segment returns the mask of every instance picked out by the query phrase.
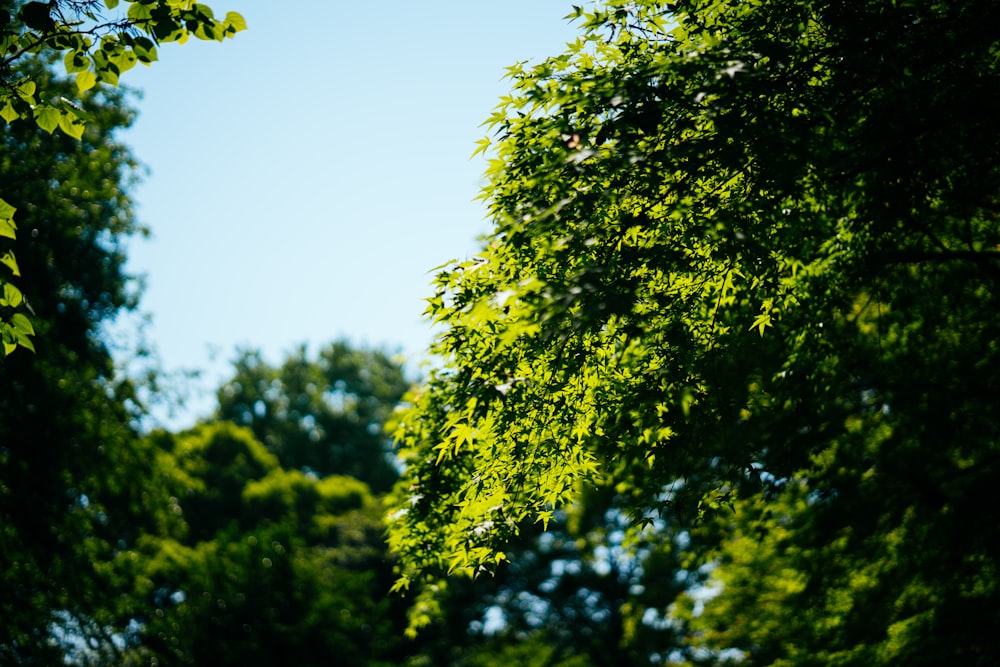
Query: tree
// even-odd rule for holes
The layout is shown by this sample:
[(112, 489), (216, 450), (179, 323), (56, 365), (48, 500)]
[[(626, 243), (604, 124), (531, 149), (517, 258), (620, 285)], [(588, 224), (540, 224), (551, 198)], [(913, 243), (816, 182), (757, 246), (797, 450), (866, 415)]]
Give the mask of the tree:
[(175, 521), (143, 536), (137, 549), (144, 566), (139, 577), (144, 604), (134, 619), (137, 628), (129, 658), (139, 663), (156, 655), (173, 664), (271, 664), (291, 660), (300, 665), (326, 664), (361, 665), (399, 664), (415, 647), (400, 640), (405, 623), (405, 602), (388, 595), (394, 575), (384, 540), (381, 503), (368, 484), (387, 490), (397, 475), (383, 426), (408, 385), (400, 365), (381, 352), (356, 348), (335, 341), (311, 356), (303, 345), (276, 366), (268, 365), (257, 352), (242, 351), (234, 363), (233, 375), (217, 392), (219, 404), (215, 420), (179, 434), (157, 432), (150, 439)]
[(244, 351), (234, 361), (234, 376), (219, 389), (217, 418), (248, 426), (286, 468), (326, 475), (347, 475), (366, 482), (376, 494), (389, 489), (397, 476), (391, 442), (384, 432), (384, 425), (410, 385), (400, 365), (382, 351), (357, 349), (344, 342), (334, 342), (324, 346), (313, 359), (304, 345), (285, 358), (280, 367), (270, 366), (257, 351)]
[[(143, 231), (135, 219), (128, 190), (135, 177), (135, 160), (115, 136), (133, 117), (126, 94), (114, 88), (77, 94), (71, 83), (54, 75), (43, 58), (20, 63), (26, 75), (49, 90), (74, 100), (92, 119), (79, 140), (46, 132), (25, 122), (0, 126), (0, 178), (6, 195), (20, 209), (23, 232), (13, 243), (21, 269), (34, 278), (24, 286), (23, 298), (32, 304), (34, 327), (42, 335), (34, 355), (13, 355), (0, 363), (0, 616), (0, 661), (4, 664), (117, 663), (119, 639), (131, 615), (128, 553), (138, 534), (152, 530), (168, 507), (156, 491), (149, 453), (138, 437), (136, 423), (139, 413), (133, 383), (117, 376), (103, 332), (107, 322), (136, 305), (137, 289), (125, 270), (124, 241)], [(8, 302), (13, 291), (5, 285)]]
[[(492, 572), (524, 525), (547, 522), (591, 486), (609, 486), (639, 536), (661, 516), (690, 525), (803, 480), (826, 522), (814, 539), (829, 545), (850, 531), (841, 562), (871, 563), (880, 540), (899, 535), (908, 548), (947, 545), (905, 560), (903, 569), (873, 572), (877, 590), (892, 594), (895, 612), (881, 618), (859, 600), (849, 617), (867, 628), (832, 637), (813, 627), (811, 650), (880, 645), (887, 664), (918, 654), (995, 660), (997, 581), (998, 532), (986, 491), (997, 473), (997, 301), (1000, 182), (997, 69), (996, 2), (903, 2), (622, 2), (613, 0), (591, 12), (574, 10), (584, 34), (560, 56), (509, 71), (514, 90), (490, 120), (498, 136), (484, 194), (494, 226), (479, 256), (440, 271), (427, 314), (443, 328), (433, 347), (442, 362), (397, 421), (405, 472), (395, 491), (389, 542), (405, 564), (399, 585), (433, 582), (447, 572)], [(980, 611), (960, 647), (948, 642), (945, 612), (964, 607)], [(844, 578), (816, 576), (814, 594), (832, 591)], [(946, 565), (977, 585), (962, 587), (936, 568)], [(904, 594), (923, 580), (935, 582), (924, 595)], [(860, 665), (873, 654), (835, 654)], [(808, 651), (779, 658), (808, 663)]]
[(399, 634), (404, 617), (399, 601), (388, 596), (392, 570), (386, 557), (378, 502), (363, 482), (344, 476), (319, 477), (285, 469), (246, 428), (223, 422), (203, 425), (177, 435), (158, 433), (153, 436), (177, 522), (166, 531), (144, 535), (137, 548), (143, 565), (138, 586), (148, 602), (135, 620), (137, 629), (129, 658), (144, 665), (151, 655), (178, 665), (268, 665), (290, 660), (299, 665), (378, 665), (393, 662), (400, 652)]
[[(77, 95), (107, 85), (116, 86), (121, 75), (139, 63), (148, 65), (158, 59), (157, 46), (167, 42), (184, 42), (192, 35), (200, 39), (221, 41), (246, 27), (244, 19), (237, 13), (229, 12), (224, 19), (216, 19), (210, 7), (188, 0), (144, 0), (120, 2), (116, 0), (54, 0), (50, 2), (29, 2), (5, 0), (0, 3), (0, 116), (6, 124), (29, 119), (50, 134), (57, 129), (70, 136), (81, 140), (86, 123), (93, 119), (85, 108), (73, 102)], [(34, 330), (20, 289), (6, 276), (0, 282), (3, 293), (0, 333), (4, 357), (19, 346), (34, 349), (30, 339)], [(66, 72), (75, 78), (75, 91), (69, 94), (64, 86), (51, 87), (49, 75), (37, 76), (39, 69), (19, 66), (37, 54), (52, 58), (62, 56)], [(19, 208), (0, 198), (0, 237), (16, 239), (14, 215)], [(22, 274), (15, 254), (9, 250), (0, 255), (0, 260), (14, 278)], [(11, 198), (5, 187), (4, 197)]]

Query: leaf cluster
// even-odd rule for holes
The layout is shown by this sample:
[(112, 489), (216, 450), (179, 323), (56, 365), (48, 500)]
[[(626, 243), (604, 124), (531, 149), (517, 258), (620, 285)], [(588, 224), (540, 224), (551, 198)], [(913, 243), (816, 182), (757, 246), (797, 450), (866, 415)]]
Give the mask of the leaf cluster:
[[(1000, 239), (995, 223), (1000, 192), (997, 150), (996, 34), (985, 27), (995, 16), (994, 3), (975, 0), (953, 3), (693, 2), (608, 2), (594, 11), (574, 10), (583, 35), (560, 56), (509, 69), (512, 90), (488, 122), (493, 135), (479, 146), (491, 155), (483, 197), (494, 225), (479, 256), (441, 269), (426, 314), (442, 330), (433, 347), (442, 362), (396, 422), (406, 471), (394, 493), (389, 532), (391, 546), (402, 558), (400, 588), (424, 582), (432, 592), (442, 574), (492, 572), (520, 533), (580, 500), (586, 487), (612, 487), (636, 531), (657, 521), (704, 522), (745, 498), (771, 494), (827, 457), (870, 456), (880, 461), (878, 481), (894, 488), (939, 488), (944, 481), (913, 460), (935, 461), (958, 476), (947, 414), (968, 414), (977, 426), (968, 435), (972, 465), (993, 465), (992, 416), (975, 392), (959, 390), (956, 381), (995, 388), (991, 362)], [(852, 472), (813, 483), (834, 496), (866, 467), (829, 465)], [(429, 594), (415, 607), (414, 622), (426, 622), (434, 604)], [(902, 502), (886, 512), (885, 530), (903, 520)], [(917, 563), (908, 576), (930, 571)]]
[[(58, 0), (51, 2), (18, 2), (8, 0), (0, 4), (0, 117), (6, 124), (22, 120), (31, 121), (50, 134), (58, 129), (67, 136), (81, 140), (87, 124), (95, 119), (78, 100), (99, 84), (117, 86), (121, 75), (139, 63), (147, 65), (157, 60), (157, 46), (168, 42), (184, 42), (192, 35), (199, 39), (221, 41), (246, 28), (245, 20), (237, 12), (229, 12), (223, 19), (216, 18), (210, 6), (186, 0), (143, 0), (121, 3), (117, 0)], [(10, 275), (0, 279), (5, 294), (0, 309), (0, 334), (4, 357), (19, 347), (33, 348), (34, 327), (9, 277), (20, 277), (20, 270), (14, 253), (8, 250), (0, 253), (0, 260)], [(66, 73), (75, 79), (75, 90), (47, 86), (50, 76), (38, 76), (38, 68), (25, 64), (36, 57), (46, 62), (55, 57), (62, 58)], [(0, 197), (0, 238), (15, 239), (17, 227), (13, 217), (16, 208)]]

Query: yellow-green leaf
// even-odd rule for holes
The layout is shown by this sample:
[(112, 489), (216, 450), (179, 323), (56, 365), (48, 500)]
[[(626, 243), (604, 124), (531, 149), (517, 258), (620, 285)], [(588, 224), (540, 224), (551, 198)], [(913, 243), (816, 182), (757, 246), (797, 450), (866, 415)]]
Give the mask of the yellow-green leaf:
[(233, 29), (237, 32), (242, 31), (247, 29), (247, 25), (243, 16), (236, 12), (231, 11), (226, 13), (225, 24)]
[(4, 283), (3, 288), (4, 296), (2, 305), (15, 308), (19, 306), (23, 301), (23, 297), (19, 289), (9, 283)]
[(59, 127), (60, 117), (60, 111), (51, 107), (37, 107), (34, 112), (35, 119), (38, 126), (48, 132), (53, 133), (56, 128)]
[(13, 253), (9, 251), (0, 256), (0, 263), (8, 267), (14, 276), (20, 276), (20, 271)]
[(16, 85), (15, 89), (20, 97), (23, 99), (27, 99), (32, 98), (36, 90), (36, 85), (34, 81), (25, 81)]
[(11, 324), (16, 330), (27, 335), (34, 335), (34, 331), (33, 326), (28, 318), (22, 313), (15, 313), (11, 318)]
[(17, 209), (1, 198), (0, 199), (0, 219), (8, 220), (13, 228), (13, 216)]
[(91, 70), (86, 70), (78, 73), (76, 77), (76, 83), (79, 90), (81, 92), (85, 91), (95, 86), (97, 81), (96, 75)]
[(59, 128), (68, 135), (76, 139), (80, 139), (84, 131), (85, 127), (84, 123), (73, 115), (67, 112), (61, 112), (59, 119)]
[(11, 103), (9, 99), (8, 99), (2, 109), (0, 109), (0, 115), (7, 123), (11, 122), (19, 117), (19, 115)]

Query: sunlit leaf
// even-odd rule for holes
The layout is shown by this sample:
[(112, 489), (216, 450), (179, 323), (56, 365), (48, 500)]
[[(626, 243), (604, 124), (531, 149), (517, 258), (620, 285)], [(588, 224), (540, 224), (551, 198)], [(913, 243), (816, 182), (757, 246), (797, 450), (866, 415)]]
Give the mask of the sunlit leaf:
[(78, 90), (82, 92), (88, 90), (96, 85), (97, 79), (96, 75), (92, 71), (86, 70), (78, 73), (76, 77), (76, 82)]
[(50, 133), (54, 132), (59, 126), (62, 113), (57, 109), (46, 106), (42, 107), (37, 107), (34, 111), (34, 117), (36, 122), (39, 127)]

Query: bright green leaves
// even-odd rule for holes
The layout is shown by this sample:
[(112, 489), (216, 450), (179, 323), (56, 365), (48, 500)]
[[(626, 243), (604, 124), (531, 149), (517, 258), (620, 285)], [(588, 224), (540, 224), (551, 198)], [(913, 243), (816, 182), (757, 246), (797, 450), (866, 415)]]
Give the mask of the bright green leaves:
[[(3, 356), (9, 355), (19, 346), (34, 351), (34, 347), (30, 338), (35, 332), (30, 320), (20, 311), (24, 306), (24, 300), (21, 291), (5, 278), (0, 278), (3, 295), (0, 299), (0, 336), (3, 346)], [(0, 198), (0, 237), (12, 239), (16, 238), (16, 225), (13, 218), (16, 209)], [(0, 262), (13, 277), (21, 276), (16, 259), (11, 251), (4, 251), (0, 256)]]
[(0, 237), (4, 237), (12, 239), (16, 237), (16, 226), (14, 219), (15, 208), (2, 199), (0, 199)]
[[(717, 398), (709, 372), (721, 357), (742, 355), (753, 342), (745, 331), (754, 318), (751, 304), (771, 297), (779, 257), (742, 243), (750, 227), (768, 228), (774, 219), (747, 206), (746, 155), (712, 153), (711, 142), (728, 143), (703, 108), (692, 104), (704, 82), (687, 76), (687, 49), (646, 38), (663, 33), (659, 3), (638, 3), (628, 16), (600, 11), (584, 17), (585, 34), (567, 53), (534, 66), (517, 65), (508, 72), (514, 90), (489, 121), (498, 136), (483, 197), (494, 220), (494, 231), (478, 258), (448, 267), (438, 275), (427, 313), (446, 328), (434, 345), (445, 364), (399, 421), (409, 485), (434, 488), (435, 500), (416, 503), (393, 523), (394, 546), (420, 568), (475, 572), (494, 568), (493, 554), (521, 523), (547, 522), (555, 509), (573, 502), (584, 487), (618, 477), (623, 493), (641, 495), (626, 471), (636, 461), (650, 478), (667, 482), (688, 464), (679, 442), (715, 437), (712, 413)], [(421, 561), (420, 550), (444, 562)], [(660, 509), (655, 501), (636, 515)], [(476, 153), (492, 148), (484, 139)]]
[(58, 129), (74, 139), (81, 139), (85, 126), (76, 109), (67, 105), (62, 108), (38, 105), (33, 111), (34, 120), (38, 126), (50, 134)]
[[(23, 295), (17, 287), (6, 281), (0, 279), (3, 295), (0, 299), (0, 312), (4, 313), (4, 317), (0, 322), (0, 338), (3, 344), (3, 356), (9, 355), (19, 346), (34, 351), (34, 347), (31, 338), (35, 333), (32, 323), (22, 312), (16, 312), (24, 303)], [(0, 262), (7, 266), (14, 274), (18, 276), (17, 266), (12, 254), (8, 252), (0, 258)]]
[[(198, 3), (169, 0), (142, 0), (127, 3), (128, 9), (124, 16), (103, 18), (62, 2), (49, 3), (30, 2), (23, 5), (14, 21), (5, 22), (0, 31), (0, 50), (4, 72), (27, 54), (48, 51), (62, 53), (67, 73), (76, 75), (77, 88), (82, 94), (101, 82), (116, 86), (121, 75), (139, 63), (148, 64), (157, 60), (157, 43), (184, 40), (191, 34), (200, 39), (221, 41), (247, 28), (245, 21), (237, 12), (228, 12), (223, 20), (216, 19), (210, 7)], [(78, 139), (84, 127), (69, 112), (59, 111), (58, 117), (52, 104), (39, 98), (45, 91), (36, 91), (34, 81), (2, 81), (0, 87), (0, 116), (7, 122), (31, 116), (45, 130), (51, 132), (58, 128)], [(119, 2), (104, 2), (109, 11), (115, 9)]]
[(763, 337), (765, 328), (772, 325), (772, 315), (773, 307), (771, 299), (765, 299), (761, 307), (761, 312), (755, 319), (749, 328), (750, 331), (757, 329), (760, 336)]
[[(7, 355), (14, 351), (18, 347), (22, 347), (34, 352), (34, 346), (30, 338), (35, 332), (30, 321), (23, 313), (18, 312), (13, 314), (9, 322), (0, 322), (0, 337), (2, 339), (4, 354)], [(3, 300), (0, 300), (0, 306), (3, 306)], [(7, 287), (7, 283), (3, 286)]]
[[(4, 356), (8, 355), (19, 346), (35, 351), (30, 338), (35, 332), (30, 320), (20, 311), (24, 302), (23, 295), (16, 286), (5, 280), (0, 279), (3, 295), (0, 299), (0, 311), (3, 315), (0, 319), (0, 338), (2, 338)], [(15, 229), (13, 218), (14, 208), (0, 199), (0, 236), (14, 239)], [(0, 264), (4, 265), (13, 276), (20, 276), (20, 271), (13, 253), (8, 251), (0, 255)]]
[[(1000, 137), (990, 109), (972, 103), (971, 91), (996, 78), (996, 33), (971, 28), (993, 12), (986, 0), (964, 0), (954, 13), (943, 4), (915, 5), (756, 2), (650, 2), (607, 2), (590, 11), (574, 10), (584, 34), (560, 56), (508, 69), (511, 91), (487, 122), (495, 139), (478, 142), (475, 154), (492, 152), (482, 199), (494, 224), (479, 256), (441, 269), (426, 311), (441, 331), (433, 346), (441, 362), (397, 422), (406, 472), (393, 500), (389, 533), (406, 581), (432, 581), (444, 572), (485, 573), (519, 530), (581, 500), (583, 490), (598, 484), (614, 490), (634, 529), (659, 517), (706, 521), (725, 514), (736, 501), (799, 474), (834, 494), (853, 488), (853, 471), (866, 480), (886, 473), (889, 487), (959, 441), (955, 429), (976, 428), (979, 454), (994, 446), (996, 422), (977, 402), (999, 381), (980, 356), (997, 353), (997, 278), (995, 217), (1000, 178), (995, 156)], [(801, 579), (780, 569), (770, 580), (794, 598)], [(887, 444), (903, 432), (873, 423), (896, 420), (914, 435), (898, 452)], [(857, 450), (869, 459), (892, 458), (891, 471), (850, 465)], [(810, 456), (827, 451), (840, 465), (817, 474)], [(948, 25), (949, 56), (939, 48), (936, 25)], [(980, 341), (965, 354), (949, 344), (965, 337)], [(926, 440), (928, 413), (940, 414), (936, 435)], [(902, 92), (920, 112), (900, 115)], [(957, 312), (938, 338), (928, 330), (948, 317)], [(867, 580), (843, 595), (867, 596)], [(976, 375), (980, 393), (959, 385)], [(891, 384), (899, 400), (882, 398)]]

